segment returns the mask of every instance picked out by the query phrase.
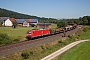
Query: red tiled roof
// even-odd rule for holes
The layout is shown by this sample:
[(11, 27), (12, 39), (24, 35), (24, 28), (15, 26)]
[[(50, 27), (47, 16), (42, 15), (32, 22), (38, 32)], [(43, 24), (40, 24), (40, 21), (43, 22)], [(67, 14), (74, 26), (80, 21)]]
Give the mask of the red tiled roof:
[(32, 22), (32, 19), (29, 19), (28, 22)]
[(10, 18), (8, 19), (12, 22), (16, 22), (16, 19), (14, 18)]

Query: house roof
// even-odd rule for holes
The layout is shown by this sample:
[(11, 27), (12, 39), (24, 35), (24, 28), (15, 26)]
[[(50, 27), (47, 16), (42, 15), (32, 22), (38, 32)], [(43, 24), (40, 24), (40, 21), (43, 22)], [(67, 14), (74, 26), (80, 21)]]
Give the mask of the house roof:
[(29, 19), (28, 22), (37, 22), (39, 20), (37, 19)]
[(47, 26), (52, 24), (50, 23), (39, 23), (36, 25), (43, 26)]
[(44, 24), (51, 25), (51, 23), (38, 23), (38, 25), (43, 25)]
[(0, 17), (0, 22), (4, 22), (3, 21), (8, 19), (10, 17)]
[(26, 20), (28, 19), (16, 19), (17, 23), (22, 23)]
[(8, 19), (12, 22), (16, 22), (16, 19), (14, 18), (10, 18)]
[(37, 19), (16, 19), (17, 23), (23, 23), (25, 21), (30, 23), (31, 22), (37, 22), (39, 20)]

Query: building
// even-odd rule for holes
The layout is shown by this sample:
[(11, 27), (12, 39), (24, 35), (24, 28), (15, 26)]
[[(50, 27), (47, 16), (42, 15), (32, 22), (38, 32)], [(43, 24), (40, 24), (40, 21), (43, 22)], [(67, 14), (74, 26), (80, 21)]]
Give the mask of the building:
[(0, 22), (4, 23), (1, 25), (6, 26), (12, 26), (13, 24), (13, 22), (17, 22), (17, 25), (20, 26), (27, 26), (28, 27), (32, 24), (37, 25), (38, 21), (38, 19), (18, 19), (6, 17), (0, 17)]
[(14, 21), (15, 22), (16, 22), (15, 18), (4, 17), (0, 17), (0, 22), (4, 23), (1, 25), (6, 26), (12, 26)]
[(45, 29), (51, 29), (52, 27), (51, 23), (39, 23), (35, 26), (38, 28)]
[(7, 18), (9, 19), (5, 20), (5, 26), (12, 26), (14, 21), (15, 23), (16, 21), (16, 19), (14, 18)]
[(37, 25), (38, 23), (38, 19), (30, 19), (27, 21), (30, 25), (31, 24)]
[(23, 22), (28, 19), (16, 19), (18, 26), (23, 26)]
[(38, 19), (16, 19), (19, 26), (27, 26), (28, 27), (32, 24), (37, 25), (38, 21)]

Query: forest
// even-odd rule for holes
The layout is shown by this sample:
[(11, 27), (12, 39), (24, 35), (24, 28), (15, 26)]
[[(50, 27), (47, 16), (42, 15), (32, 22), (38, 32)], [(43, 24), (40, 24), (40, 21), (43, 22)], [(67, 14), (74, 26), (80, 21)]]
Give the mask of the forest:
[(1, 8), (0, 9), (0, 17), (7, 17), (19, 19), (27, 19), (31, 18), (34, 19), (38, 19), (40, 23), (53, 23), (57, 24), (58, 28), (59, 27), (67, 26), (69, 24), (76, 23), (80, 25), (90, 25), (90, 16), (86, 16), (80, 17), (76, 19), (75, 18), (71, 19), (60, 19), (60, 20), (53, 18), (48, 18), (35, 16), (30, 15), (26, 14), (24, 14), (16, 12), (9, 10)]

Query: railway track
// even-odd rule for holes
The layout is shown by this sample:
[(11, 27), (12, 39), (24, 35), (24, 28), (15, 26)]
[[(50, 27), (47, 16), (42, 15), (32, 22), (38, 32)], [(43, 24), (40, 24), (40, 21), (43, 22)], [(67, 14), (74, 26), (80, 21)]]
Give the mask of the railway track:
[[(0, 46), (0, 56), (4, 56), (18, 51), (23, 50), (27, 48), (33, 47), (41, 44), (46, 44), (44, 43), (50, 42), (56, 40), (60, 38), (62, 38), (63, 33), (58, 34), (54, 35), (41, 38), (28, 41), (19, 42), (14, 44), (7, 45), (3, 46)], [(66, 32), (66, 36), (70, 34), (72, 34), (78, 31), (79, 29), (80, 28), (76, 28), (76, 29)]]

